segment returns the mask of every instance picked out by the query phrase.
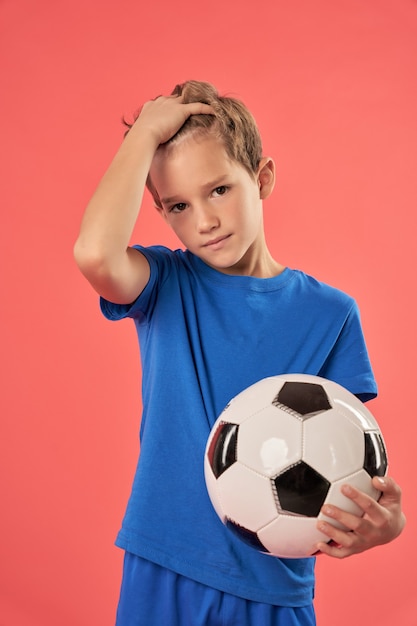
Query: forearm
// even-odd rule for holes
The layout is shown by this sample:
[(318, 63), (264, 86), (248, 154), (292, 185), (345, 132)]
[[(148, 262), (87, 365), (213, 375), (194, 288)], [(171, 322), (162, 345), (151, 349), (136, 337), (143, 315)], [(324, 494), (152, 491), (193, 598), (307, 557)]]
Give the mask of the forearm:
[(121, 262), (126, 253), (141, 205), (147, 177), (157, 144), (151, 133), (147, 132), (138, 126), (133, 126), (104, 175), (86, 208), (82, 221), (79, 236), (76, 242), (74, 252), (76, 260), (82, 271), (87, 265), (107, 266), (111, 267)]

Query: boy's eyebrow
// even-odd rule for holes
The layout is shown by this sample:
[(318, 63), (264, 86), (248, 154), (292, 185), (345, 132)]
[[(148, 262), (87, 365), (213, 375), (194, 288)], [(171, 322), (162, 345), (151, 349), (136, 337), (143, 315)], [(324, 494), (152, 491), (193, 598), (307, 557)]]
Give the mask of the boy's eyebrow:
[[(220, 176), (212, 181), (203, 184), (201, 188), (204, 190), (213, 189), (224, 184), (228, 177), (228, 174)], [(160, 199), (161, 203), (167, 205), (177, 202), (182, 200), (182, 197), (178, 195), (166, 197)]]
[(161, 198), (160, 199), (161, 204), (167, 205), (172, 204), (176, 202), (180, 199), (180, 196), (169, 196), (171, 197)]

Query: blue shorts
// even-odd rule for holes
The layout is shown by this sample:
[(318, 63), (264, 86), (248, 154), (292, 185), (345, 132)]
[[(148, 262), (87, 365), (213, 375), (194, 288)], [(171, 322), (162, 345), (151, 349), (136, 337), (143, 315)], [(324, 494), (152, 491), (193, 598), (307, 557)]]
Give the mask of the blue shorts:
[(284, 607), (255, 602), (225, 593), (201, 584), (132, 554), (126, 552), (124, 562), (123, 577), (117, 614), (116, 626), (315, 626), (316, 622), (312, 605), (296, 608)]

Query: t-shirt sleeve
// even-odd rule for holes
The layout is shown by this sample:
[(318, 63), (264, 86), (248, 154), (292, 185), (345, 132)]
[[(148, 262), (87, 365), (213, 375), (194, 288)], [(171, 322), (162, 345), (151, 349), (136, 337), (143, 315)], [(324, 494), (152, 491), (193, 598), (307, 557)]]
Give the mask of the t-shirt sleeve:
[(322, 368), (318, 375), (336, 381), (354, 394), (363, 402), (365, 402), (377, 396), (377, 387), (369, 357), (363, 333), (358, 306), (354, 301), (341, 329), (340, 334)]
[(135, 245), (134, 248), (140, 251), (145, 256), (149, 263), (150, 269), (150, 276), (147, 284), (142, 292), (135, 301), (129, 304), (117, 304), (100, 297), (100, 307), (103, 314), (106, 318), (112, 321), (117, 321), (126, 318), (135, 318), (139, 320), (145, 320), (153, 308), (158, 288), (165, 280), (169, 271), (169, 250), (161, 246), (146, 247)]

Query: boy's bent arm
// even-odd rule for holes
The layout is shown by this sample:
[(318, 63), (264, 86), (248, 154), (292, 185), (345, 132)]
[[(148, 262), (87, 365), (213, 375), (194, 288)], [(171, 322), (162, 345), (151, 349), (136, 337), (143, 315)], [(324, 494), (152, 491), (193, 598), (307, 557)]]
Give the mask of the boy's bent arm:
[(159, 144), (150, 133), (142, 132), (140, 127), (134, 125), (126, 137), (88, 204), (82, 220), (80, 232), (74, 248), (74, 256), (81, 271), (97, 292), (106, 299), (116, 303), (126, 304), (134, 301), (144, 288), (149, 278), (149, 264), (141, 253), (129, 247), (129, 242), (139, 211), (143, 196), (146, 180), (154, 154)]
[(115, 303), (126, 304), (133, 302), (142, 291), (148, 282), (150, 270), (147, 260), (138, 250), (128, 247), (141, 204), (148, 174), (156, 151), (159, 145), (169, 140), (180, 128), (191, 114), (213, 114), (212, 107), (198, 102), (184, 104), (180, 97), (160, 97), (145, 104), (137, 120), (130, 130), (97, 188), (87, 207), (82, 221), (80, 233), (74, 248), (74, 255), (79, 268), (97, 292), (105, 298)]

